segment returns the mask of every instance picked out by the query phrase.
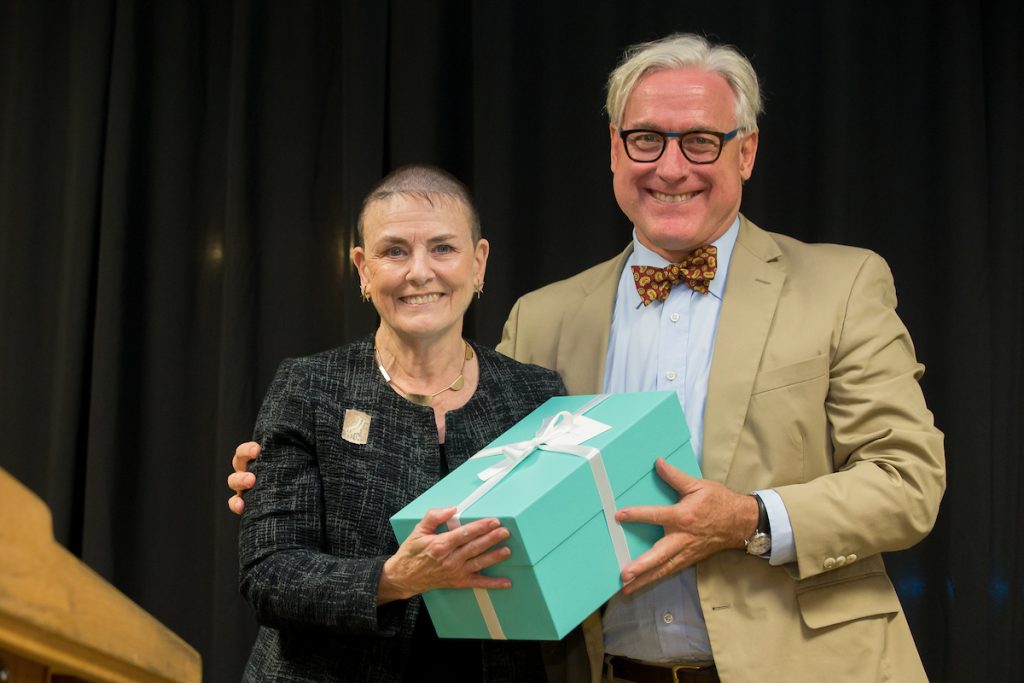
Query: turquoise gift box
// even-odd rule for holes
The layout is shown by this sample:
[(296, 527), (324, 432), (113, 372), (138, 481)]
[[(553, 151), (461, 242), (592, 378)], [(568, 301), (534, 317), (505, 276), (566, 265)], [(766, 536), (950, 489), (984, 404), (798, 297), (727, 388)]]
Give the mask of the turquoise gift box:
[[(559, 640), (622, 588), (619, 565), (649, 549), (663, 535), (662, 527), (640, 523), (608, 524), (592, 460), (559, 450), (557, 444), (531, 450), (512, 470), (458, 515), (462, 524), (495, 516), (510, 532), (511, 556), (483, 573), (510, 578), (513, 587), (501, 590), (437, 589), (422, 595), (438, 635), (447, 638)], [(397, 539), (402, 542), (430, 508), (458, 505), (484, 485), (478, 474), (507, 462), (506, 454), (480, 455), (491, 450), (531, 440), (561, 411), (576, 412), (599, 400), (584, 416), (611, 428), (567, 450), (597, 449), (614, 501), (608, 500), (610, 510), (628, 506), (677, 503), (678, 495), (653, 470), (657, 456), (693, 476), (701, 476), (690, 444), (688, 429), (675, 391), (657, 391), (588, 396), (552, 397), (484, 449), (390, 518)]]

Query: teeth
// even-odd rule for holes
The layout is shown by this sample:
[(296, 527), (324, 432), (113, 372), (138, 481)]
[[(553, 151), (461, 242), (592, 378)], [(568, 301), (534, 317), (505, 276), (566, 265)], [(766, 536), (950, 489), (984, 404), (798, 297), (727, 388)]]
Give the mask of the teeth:
[(660, 201), (676, 203), (684, 202), (690, 200), (696, 193), (692, 193), (673, 195), (667, 194), (655, 191), (652, 191), (653, 196)]
[(441, 295), (436, 293), (431, 294), (406, 297), (403, 298), (405, 302), (415, 305), (429, 303), (439, 300)]

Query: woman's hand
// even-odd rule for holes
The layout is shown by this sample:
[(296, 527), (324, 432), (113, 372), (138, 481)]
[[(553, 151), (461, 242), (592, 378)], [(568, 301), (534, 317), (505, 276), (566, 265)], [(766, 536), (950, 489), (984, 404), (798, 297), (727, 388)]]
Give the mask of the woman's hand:
[(507, 558), (512, 553), (508, 547), (493, 548), (510, 537), (508, 530), (500, 526), (497, 519), (478, 520), (450, 531), (435, 533), (437, 527), (452, 518), (456, 511), (455, 507), (430, 509), (395, 554), (385, 562), (378, 588), (378, 604), (405, 599), (434, 588), (467, 588), (498, 589), (511, 587), (511, 581), (505, 578), (483, 576), (480, 571)]

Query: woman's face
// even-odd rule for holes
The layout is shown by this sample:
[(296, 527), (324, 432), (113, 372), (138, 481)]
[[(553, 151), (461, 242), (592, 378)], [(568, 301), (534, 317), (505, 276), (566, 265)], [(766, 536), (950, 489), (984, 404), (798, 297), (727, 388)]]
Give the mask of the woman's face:
[(430, 200), (410, 195), (397, 195), (370, 205), (364, 217), (364, 246), (353, 248), (352, 259), (380, 317), (382, 326), (401, 337), (428, 339), (439, 338), (452, 332), (461, 337), (463, 317), (478, 283), (483, 281), (489, 247), (487, 240), (481, 239), (474, 245), (468, 216), (461, 204), (447, 197), (439, 196)]

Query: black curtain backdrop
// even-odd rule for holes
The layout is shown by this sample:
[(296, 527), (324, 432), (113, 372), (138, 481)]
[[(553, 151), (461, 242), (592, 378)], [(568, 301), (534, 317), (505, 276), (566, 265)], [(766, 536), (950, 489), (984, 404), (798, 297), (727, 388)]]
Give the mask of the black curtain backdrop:
[(0, 14), (0, 464), (46, 499), (59, 541), (202, 652), (206, 681), (237, 681), (257, 628), (236, 589), (236, 519), (225, 507), (229, 454), (249, 435), (264, 391), (279, 360), (328, 348), (373, 329), (376, 316), (361, 302), (347, 257), (359, 200), (375, 179), (402, 162), (435, 161), (464, 179), (475, 192), (492, 250), (485, 297), (470, 309), (467, 334), (492, 345), (516, 296), (612, 256), (631, 234), (612, 197), (602, 85), (625, 46), (681, 29), (739, 45), (759, 69), (767, 99), (757, 168), (745, 191), (744, 212), (761, 226), (813, 241), (832, 241), (872, 248), (887, 258), (896, 276), (901, 313), (928, 368), (923, 387), (947, 442), (949, 485), (937, 526), (922, 544), (886, 558), (933, 681), (1019, 681), (1024, 667), (1024, 480), (1021, 419), (1024, 226), (1022, 117), (1024, 68), (1020, 3), (937, 0), (818, 2), (449, 2), (199, 2), (3, 0)]

